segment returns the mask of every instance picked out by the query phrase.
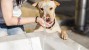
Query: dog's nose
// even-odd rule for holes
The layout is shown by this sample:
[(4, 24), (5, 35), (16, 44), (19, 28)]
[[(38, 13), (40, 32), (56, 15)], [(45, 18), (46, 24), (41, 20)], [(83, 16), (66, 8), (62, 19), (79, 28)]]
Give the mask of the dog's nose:
[(49, 13), (48, 15), (47, 13), (46, 17), (50, 17)]

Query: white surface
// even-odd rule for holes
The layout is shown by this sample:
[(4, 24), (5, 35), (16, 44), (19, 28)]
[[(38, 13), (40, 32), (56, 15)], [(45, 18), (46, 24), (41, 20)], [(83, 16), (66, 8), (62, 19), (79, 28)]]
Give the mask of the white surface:
[(6, 42), (0, 43), (0, 50), (31, 50), (31, 44), (30, 46), (31, 42), (30, 44), (28, 39), (22, 39), (24, 40), (19, 40)]
[(35, 38), (28, 39), (24, 39), (12, 41), (4, 42), (0, 43), (0, 50), (42, 50), (41, 45), (40, 38), (38, 37), (33, 37)]
[(1, 40), (0, 45), (0, 50), (89, 50), (87, 49), (81, 45), (70, 39), (66, 40), (64, 40), (60, 39), (57, 33), (49, 34), (44, 32), (40, 32), (38, 33), (33, 33), (27, 34), (27, 37), (29, 38), (24, 37), (26, 36), (18, 35), (8, 37), (4, 38), (6, 37), (2, 38), (0, 38), (0, 42)]
[(31, 38), (32, 46), (32, 50), (42, 50), (40, 39), (39, 37), (34, 37), (36, 38)]

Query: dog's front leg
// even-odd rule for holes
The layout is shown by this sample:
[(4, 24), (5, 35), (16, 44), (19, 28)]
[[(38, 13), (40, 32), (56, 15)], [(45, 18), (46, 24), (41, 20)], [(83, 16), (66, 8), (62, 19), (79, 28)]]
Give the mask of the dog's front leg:
[(55, 22), (57, 31), (62, 39), (66, 40), (68, 37), (66, 27), (62, 26), (64, 27), (60, 27), (60, 26), (56, 20), (56, 24)]
[(65, 40), (69, 39), (68, 38), (67, 30), (65, 26), (61, 26), (63, 27), (60, 27), (61, 29), (60, 37)]
[(68, 36), (66, 31), (64, 30), (60, 33), (60, 37), (64, 40), (67, 40)]

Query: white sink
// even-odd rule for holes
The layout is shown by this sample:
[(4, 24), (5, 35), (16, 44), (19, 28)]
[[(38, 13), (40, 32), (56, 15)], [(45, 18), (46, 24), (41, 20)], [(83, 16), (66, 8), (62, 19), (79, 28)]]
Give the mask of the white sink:
[(34, 33), (26, 34), (26, 36), (23, 34), (24, 35), (20, 34), (22, 35), (17, 35), (5, 37), (0, 38), (0, 50), (89, 50), (87, 49), (74, 41), (70, 39), (66, 40), (63, 40), (58, 37), (57, 33), (49, 34), (41, 32), (37, 32), (39, 33)]

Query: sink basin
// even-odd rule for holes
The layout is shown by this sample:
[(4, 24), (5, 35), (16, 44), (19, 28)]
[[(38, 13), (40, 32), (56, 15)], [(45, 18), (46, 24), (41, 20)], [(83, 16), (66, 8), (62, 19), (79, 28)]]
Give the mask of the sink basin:
[(64, 40), (60, 39), (57, 33), (52, 33), (52, 34), (40, 32), (36, 33), (29, 33), (25, 35), (23, 34), (16, 35), (5, 37), (0, 38), (0, 50), (89, 50), (76, 42), (70, 39), (66, 40)]

